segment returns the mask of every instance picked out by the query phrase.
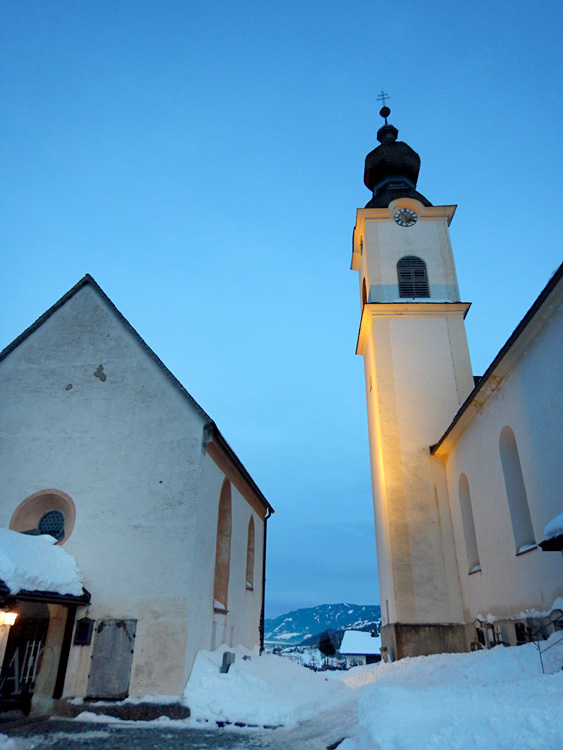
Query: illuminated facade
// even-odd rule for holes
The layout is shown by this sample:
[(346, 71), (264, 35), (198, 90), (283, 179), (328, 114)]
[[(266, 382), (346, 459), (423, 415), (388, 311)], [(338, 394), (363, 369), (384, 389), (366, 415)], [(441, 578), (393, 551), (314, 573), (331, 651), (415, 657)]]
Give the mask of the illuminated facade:
[[(469, 433), (458, 427), (451, 433), (451, 422), (457, 412), (474, 413), (469, 405), (489, 392), (484, 381), (476, 385), (472, 373), (464, 322), (470, 304), (461, 301), (448, 229), (456, 206), (434, 206), (416, 190), (420, 158), (407, 144), (397, 141), (398, 130), (387, 123), (388, 109), (381, 110), (386, 123), (378, 131), (379, 146), (366, 157), (365, 184), (374, 194), (365, 208), (358, 210), (353, 243), (352, 269), (358, 271), (362, 311), (357, 350), (364, 358), (369, 436), (383, 628), (383, 644), (395, 657), (467, 649), (475, 635), (471, 623), (481, 614), (511, 620), (524, 609), (548, 610), (557, 596), (562, 595), (560, 561), (536, 548), (544, 525), (556, 515), (562, 471), (552, 455), (547, 457), (553, 484), (530, 507), (535, 533), (515, 548), (505, 530), (508, 508), (504, 481), (497, 468), (502, 465), (502, 451), (474, 463), (465, 475), (455, 457)], [(520, 413), (530, 407), (523, 398), (489, 425), (481, 414), (474, 441), (499, 438), (505, 426), (516, 431)], [(543, 409), (560, 408), (557, 393), (561, 386), (561, 367), (547, 387)], [(485, 537), (494, 545), (494, 534), (504, 542), (486, 567), (476, 553), (477, 546), (486, 548)], [(561, 338), (561, 284), (556, 288), (555, 316), (549, 323), (551, 334)], [(482, 496), (470, 505), (466, 487), (479, 481), (483, 482)], [(488, 481), (499, 487), (495, 504), (486, 503)], [(527, 577), (526, 596), (522, 596), (520, 576)], [(561, 419), (550, 438), (561, 437)], [(538, 576), (549, 583), (539, 593)], [(510, 347), (511, 357), (519, 349), (516, 342)], [(536, 326), (535, 335), (538, 341), (543, 334)], [(529, 551), (527, 563), (520, 555)], [(504, 640), (514, 640), (512, 630)]]

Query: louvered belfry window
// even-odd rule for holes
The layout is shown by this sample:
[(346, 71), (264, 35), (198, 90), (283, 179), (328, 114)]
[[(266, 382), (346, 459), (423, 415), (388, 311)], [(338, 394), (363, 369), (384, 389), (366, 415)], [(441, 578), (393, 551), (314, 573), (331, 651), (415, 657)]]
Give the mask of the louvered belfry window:
[(425, 262), (421, 258), (414, 256), (405, 256), (398, 261), (397, 266), (399, 289), (399, 296), (402, 298), (426, 298), (430, 297), (427, 271)]

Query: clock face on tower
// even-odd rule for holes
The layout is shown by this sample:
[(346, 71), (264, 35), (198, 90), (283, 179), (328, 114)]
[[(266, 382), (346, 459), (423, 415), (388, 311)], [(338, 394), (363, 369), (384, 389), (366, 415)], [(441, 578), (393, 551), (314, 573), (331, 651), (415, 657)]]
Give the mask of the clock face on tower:
[(405, 227), (409, 227), (415, 224), (418, 218), (418, 217), (415, 211), (409, 208), (403, 207), (405, 208), (399, 208), (394, 214), (394, 219), (396, 223), (400, 226)]

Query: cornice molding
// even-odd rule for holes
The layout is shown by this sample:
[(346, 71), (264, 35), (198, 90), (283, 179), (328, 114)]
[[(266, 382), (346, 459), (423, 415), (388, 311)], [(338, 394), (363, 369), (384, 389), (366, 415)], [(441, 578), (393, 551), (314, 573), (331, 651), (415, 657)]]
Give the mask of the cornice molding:
[(394, 302), (390, 303), (367, 303), (363, 307), (356, 349), (356, 354), (364, 354), (366, 341), (371, 329), (373, 318), (391, 319), (405, 317), (412, 318), (435, 317), (460, 317), (464, 319), (472, 303), (460, 302)]

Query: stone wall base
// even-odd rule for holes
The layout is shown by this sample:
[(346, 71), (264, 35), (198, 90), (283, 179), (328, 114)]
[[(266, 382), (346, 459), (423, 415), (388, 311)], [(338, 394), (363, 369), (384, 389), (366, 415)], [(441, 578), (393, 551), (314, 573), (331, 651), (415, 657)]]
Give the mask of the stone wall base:
[(180, 703), (160, 704), (144, 702), (137, 703), (92, 701), (75, 702), (61, 699), (53, 701), (51, 715), (68, 718), (74, 718), (84, 711), (117, 718), (124, 720), (138, 720), (149, 721), (164, 716), (174, 720), (189, 718), (191, 709)]
[(394, 661), (400, 658), (443, 653), (449, 653), (466, 652), (470, 650), (465, 624), (455, 623), (421, 624), (408, 623), (392, 623), (381, 627), (382, 646), (382, 653), (385, 659), (385, 648), (390, 659)]

